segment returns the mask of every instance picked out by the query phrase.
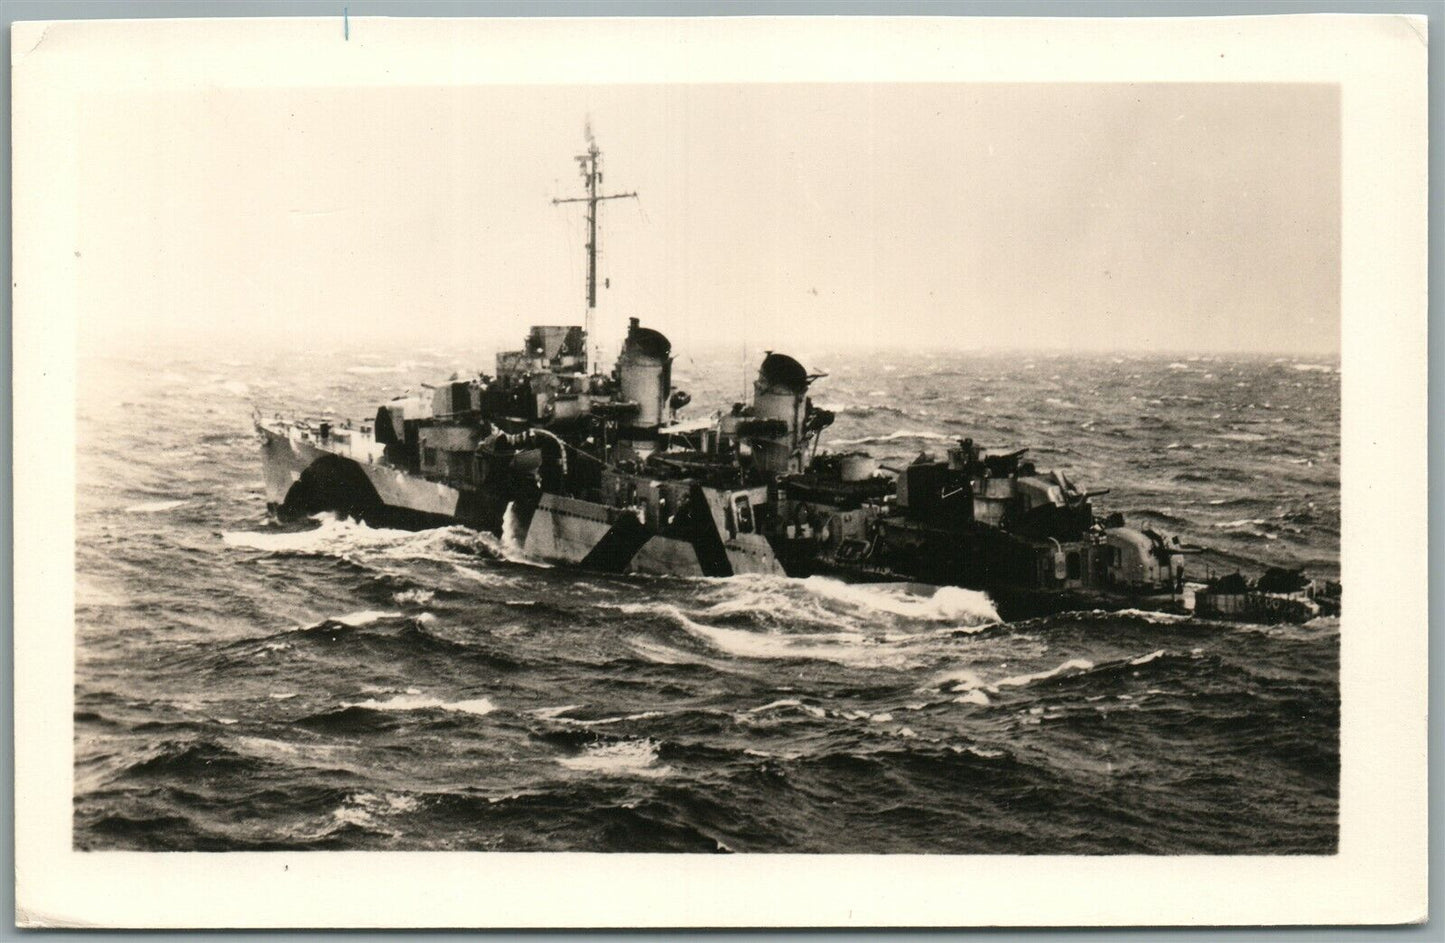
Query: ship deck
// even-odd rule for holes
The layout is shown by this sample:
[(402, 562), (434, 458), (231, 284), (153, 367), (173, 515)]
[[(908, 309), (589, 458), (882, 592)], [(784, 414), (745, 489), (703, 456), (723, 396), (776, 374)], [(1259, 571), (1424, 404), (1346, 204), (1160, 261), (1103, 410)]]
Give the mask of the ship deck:
[(329, 420), (283, 419), (279, 417), (268, 421), (258, 421), (257, 424), (276, 436), (288, 439), (295, 448), (304, 445), (363, 463), (383, 464), (384, 446), (376, 440), (374, 429), (370, 424), (355, 424), (348, 420), (335, 421)]

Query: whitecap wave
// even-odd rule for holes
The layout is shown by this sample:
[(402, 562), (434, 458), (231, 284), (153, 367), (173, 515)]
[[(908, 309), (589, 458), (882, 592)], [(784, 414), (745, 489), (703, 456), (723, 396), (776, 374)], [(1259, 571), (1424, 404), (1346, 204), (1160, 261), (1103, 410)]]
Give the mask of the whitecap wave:
[(503, 574), (494, 569), (478, 569), (473, 566), (456, 563), (452, 563), (453, 572), (457, 575), (486, 586), (516, 586), (518, 582), (517, 578)]
[(630, 646), (648, 660), (658, 664), (672, 665), (693, 663), (700, 659), (686, 652), (663, 645), (642, 637), (631, 637), (626, 640)]
[(236, 737), (228, 742), (239, 751), (265, 759), (301, 759), (315, 763), (333, 763), (345, 748), (338, 744), (304, 743), (287, 741), (265, 737), (243, 735)]
[(151, 513), (159, 513), (175, 509), (186, 505), (188, 501), (184, 499), (160, 500), (141, 503), (129, 506), (124, 509), (126, 513), (138, 514)]
[(936, 636), (908, 636), (900, 643), (861, 632), (791, 633), (726, 628), (701, 624), (674, 607), (662, 607), (689, 633), (714, 649), (738, 659), (824, 661), (855, 668), (905, 668), (915, 666), (925, 653), (917, 652), (916, 641), (933, 641)]
[(980, 675), (972, 669), (960, 668), (941, 673), (935, 676), (930, 683), (929, 687), (920, 690), (942, 690), (946, 688), (953, 691), (968, 690), (981, 687), (985, 684)]
[(565, 717), (557, 718), (567, 723), (583, 726), (602, 726), (625, 722), (650, 719), (664, 716), (665, 712), (656, 710), (651, 710), (631, 714), (593, 719), (577, 719)]
[(854, 439), (836, 439), (832, 440), (834, 446), (879, 444), (904, 440), (915, 440), (945, 442), (954, 442), (956, 437), (931, 431), (917, 430), (899, 430), (883, 435), (866, 436)]
[(331, 818), (337, 820), (337, 825), (352, 825), (366, 829), (376, 823), (368, 810), (358, 806), (340, 806), (331, 813)]
[(313, 624), (312, 628), (330, 622), (336, 622), (355, 628), (362, 627), (384, 619), (394, 619), (402, 617), (402, 613), (373, 610), (365, 610), (332, 617)]
[(553, 707), (533, 709), (525, 712), (541, 719), (553, 719), (558, 717), (573, 710), (579, 709), (585, 705), (580, 704), (568, 704)]
[(349, 519), (328, 514), (312, 517), (320, 522), (318, 527), (303, 531), (228, 531), (221, 534), (223, 542), (230, 547), (274, 553), (318, 554), (337, 554), (360, 548), (384, 546), (417, 537), (415, 532), (394, 529), (372, 528)]
[(769, 660), (819, 660), (857, 667), (880, 667), (887, 659), (885, 653), (876, 649), (868, 651), (869, 639), (860, 633), (806, 634), (787, 634), (716, 627), (697, 622), (676, 611), (673, 616), (686, 630), (712, 647), (734, 657)]
[(379, 829), (375, 820), (379, 817), (388, 817), (413, 811), (419, 807), (420, 801), (415, 797), (403, 794), (359, 792), (347, 796), (339, 807), (332, 812), (332, 818), (336, 824), (377, 830), (395, 837), (398, 833), (390, 829)]
[(1149, 663), (1165, 655), (1165, 650), (1161, 649), (1132, 659), (1127, 663), (1132, 666), (1141, 666)]
[(513, 504), (509, 503), (504, 511), (501, 537), (486, 533), (477, 534), (477, 539), (492, 556), (505, 561), (549, 570), (552, 565), (527, 555), (524, 548), (526, 531), (516, 513)]
[(582, 727), (604, 726), (633, 721), (651, 719), (664, 716), (664, 711), (652, 710), (630, 714), (590, 719), (574, 718), (565, 715), (573, 710), (579, 709), (584, 705), (565, 705), (559, 708), (546, 708), (528, 712), (540, 718), (554, 720), (558, 722)]
[(1249, 519), (1213, 524), (1216, 528), (1232, 533), (1246, 535), (1267, 540), (1274, 540), (1278, 539), (1278, 533), (1261, 529), (1267, 522), (1261, 519)]
[[(899, 642), (919, 638), (917, 631), (888, 632), (890, 628), (908, 628), (898, 623), (924, 622), (944, 625), (942, 631), (978, 631), (1002, 621), (986, 593), (955, 587), (902, 583), (847, 583), (821, 576), (799, 579), (767, 575), (742, 575), (709, 582), (700, 599), (707, 606), (688, 615), (708, 619), (748, 616), (793, 626), (810, 625), (831, 629), (842, 627), (858, 630), (877, 640)], [(667, 614), (664, 605), (644, 604), (623, 609)]]
[(994, 681), (987, 687), (994, 692), (1003, 687), (1021, 687), (1037, 681), (1049, 679), (1072, 672), (1081, 672), (1090, 670), (1095, 667), (1092, 661), (1082, 658), (1069, 660), (1052, 669), (1024, 675), (1012, 676)]
[(510, 563), (524, 565), (544, 569), (552, 568), (551, 564), (527, 556), (515, 548), (507, 546), (506, 542), (488, 533), (482, 533), (478, 535), (478, 540), (494, 558)]
[(493, 712), (496, 708), (492, 701), (484, 697), (480, 698), (450, 702), (434, 697), (417, 694), (400, 694), (383, 701), (374, 699), (358, 702), (347, 702), (342, 704), (343, 708), (357, 707), (374, 710), (393, 711), (439, 710), (472, 714), (480, 716)]
[[(802, 588), (802, 582), (779, 577), (748, 574), (720, 579), (717, 588), (704, 596), (704, 600), (721, 596), (696, 615), (706, 618), (725, 618), (733, 616), (768, 616), (794, 625), (811, 624), (830, 627), (839, 624), (839, 613), (825, 606), (823, 597), (810, 597)], [(622, 604), (621, 611), (670, 615), (672, 608), (661, 604)]]
[(1131, 608), (1109, 612), (1098, 610), (1095, 611), (1108, 616), (1135, 618), (1148, 623), (1163, 625), (1187, 622), (1192, 617), (1186, 614), (1161, 612), (1157, 611)]
[(978, 629), (1001, 621), (994, 605), (986, 593), (952, 586), (937, 587), (930, 595), (922, 595), (909, 585), (884, 583), (850, 584), (814, 575), (801, 581), (807, 591), (857, 607), (871, 609), (921, 621), (961, 621)]
[(819, 719), (826, 717), (826, 710), (815, 706), (807, 704), (796, 698), (786, 698), (777, 700), (749, 709), (748, 714), (755, 714), (784, 709), (795, 709)]
[(560, 758), (559, 764), (569, 769), (618, 776), (639, 776), (649, 778), (660, 778), (670, 775), (673, 771), (671, 767), (658, 765), (657, 745), (652, 740), (638, 740), (592, 745), (576, 756)]

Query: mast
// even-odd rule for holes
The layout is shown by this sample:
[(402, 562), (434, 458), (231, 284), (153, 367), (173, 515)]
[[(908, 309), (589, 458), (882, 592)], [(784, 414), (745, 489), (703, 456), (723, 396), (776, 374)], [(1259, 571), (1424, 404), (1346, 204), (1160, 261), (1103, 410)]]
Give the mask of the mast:
[(586, 216), (588, 232), (585, 248), (587, 253), (587, 280), (586, 291), (587, 305), (584, 329), (586, 340), (584, 355), (588, 372), (595, 372), (596, 365), (591, 353), (594, 311), (597, 297), (597, 257), (598, 205), (601, 201), (637, 197), (637, 193), (599, 194), (598, 188), (602, 181), (600, 166), (601, 153), (593, 138), (589, 124), (586, 129), (588, 148), (586, 153), (575, 158), (579, 165), (579, 170), (585, 182), (587, 193), (585, 197), (557, 198), (552, 199), (553, 205), (568, 203), (587, 203)]

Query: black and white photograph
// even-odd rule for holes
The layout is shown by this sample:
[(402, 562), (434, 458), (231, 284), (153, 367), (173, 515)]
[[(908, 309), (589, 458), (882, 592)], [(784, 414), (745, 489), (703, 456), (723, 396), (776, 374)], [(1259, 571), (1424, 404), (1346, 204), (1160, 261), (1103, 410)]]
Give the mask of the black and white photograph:
[[(69, 852), (430, 852), (856, 856), (1339, 857), (1342, 830), (1342, 646), (1383, 614), (1355, 608), (1356, 559), (1342, 541), (1345, 128), (1340, 84), (1316, 80), (630, 80), (100, 84), (76, 100), (72, 154), (74, 214), (63, 265), (74, 309), (73, 655), (69, 813)], [(382, 22), (341, 16), (306, 32), (355, 48)], [(1385, 488), (1393, 469), (1364, 462)]]

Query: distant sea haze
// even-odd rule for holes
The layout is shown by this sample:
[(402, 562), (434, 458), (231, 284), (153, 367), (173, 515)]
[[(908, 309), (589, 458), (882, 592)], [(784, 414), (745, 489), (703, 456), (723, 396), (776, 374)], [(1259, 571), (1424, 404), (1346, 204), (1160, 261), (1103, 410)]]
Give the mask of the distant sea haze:
[[(1223, 338), (1198, 338), (1194, 344), (1177, 341), (1156, 347), (1122, 347), (1105, 334), (1084, 345), (1068, 345), (1037, 336), (1032, 345), (1000, 344), (983, 333), (960, 329), (935, 338), (907, 339), (877, 329), (860, 333), (828, 328), (796, 332), (789, 317), (752, 317), (720, 335), (712, 326), (700, 328), (693, 319), (643, 315), (643, 322), (668, 334), (680, 361), (736, 366), (745, 354), (754, 362), (767, 350), (778, 350), (797, 357), (846, 361), (881, 356), (928, 359), (971, 358), (1021, 360), (1083, 357), (1178, 361), (1217, 357), (1240, 362), (1263, 360), (1340, 367), (1339, 334), (1309, 335), (1298, 349), (1259, 349)], [(103, 322), (83, 326), (78, 341), (82, 358), (155, 354), (165, 361), (211, 356), (237, 362), (230, 354), (243, 351), (250, 358), (272, 361), (292, 352), (324, 346), (330, 358), (352, 358), (351, 367), (366, 367), (449, 363), (459, 358), (471, 368), (492, 369), (497, 351), (519, 349), (535, 315), (507, 319), (478, 317), (440, 333), (423, 335), (421, 344), (415, 331), (369, 322), (318, 337), (299, 323), (251, 325), (205, 323), (169, 330), (162, 335)], [(608, 364), (615, 357), (627, 323), (623, 313), (597, 314), (596, 343)], [(567, 309), (542, 322), (582, 325), (582, 311)]]
[[(74, 846), (78, 848), (167, 850), (386, 849), (1015, 854), (1331, 853), (1338, 847), (1339, 625), (1330, 618), (1300, 626), (1252, 627), (1138, 612), (1075, 613), (1005, 625), (984, 593), (757, 577), (723, 580), (608, 577), (528, 564), (507, 540), (455, 527), (415, 533), (370, 528), (326, 515), (284, 529), (268, 522), (251, 412), (370, 417), (379, 402), (414, 384), (491, 366), (491, 350), (338, 345), (326, 355), (245, 347), (85, 359), (79, 369)], [(1191, 576), (1284, 565), (1339, 577), (1340, 372), (1335, 357), (1184, 354), (1021, 355), (822, 350), (802, 362), (829, 375), (813, 385), (814, 402), (837, 413), (822, 448), (869, 451), (890, 466), (967, 436), (988, 449), (1030, 448), (1030, 459), (1104, 495), (1095, 507), (1206, 547)], [(687, 351), (674, 367), (699, 416), (742, 397), (763, 349), (748, 362)]]

